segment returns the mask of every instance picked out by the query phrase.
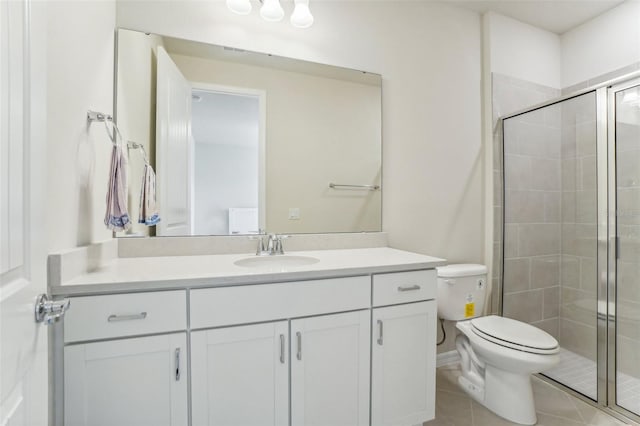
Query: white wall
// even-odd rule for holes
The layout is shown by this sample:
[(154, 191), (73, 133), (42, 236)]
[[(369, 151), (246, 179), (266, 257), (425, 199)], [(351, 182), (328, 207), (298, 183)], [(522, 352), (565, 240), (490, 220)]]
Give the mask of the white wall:
[(569, 31), (561, 36), (563, 66), (562, 71), (562, 87), (571, 86), (636, 63), (640, 61), (640, 2), (633, 0), (628, 1), (588, 22)]
[(506, 75), (539, 84), (555, 88), (561, 88), (561, 74), (562, 58), (560, 38), (557, 34), (550, 32), (493, 12), (484, 14), (485, 26), (488, 32), (490, 47), (490, 54), (491, 72)]
[[(480, 126), (481, 122), (480, 79), (480, 18), (477, 13), (446, 5), (428, 2), (316, 2), (311, 5), (316, 21), (312, 28), (305, 30), (292, 29), (286, 19), (280, 23), (263, 23), (256, 10), (250, 16), (236, 16), (226, 9), (224, 2), (170, 2), (118, 1), (117, 21), (120, 26), (163, 34), (375, 72), (383, 74), (383, 229), (389, 232), (392, 246), (445, 257), (453, 261), (482, 261), (484, 240), (483, 167)], [(288, 15), (293, 4), (286, 2)]]
[(53, 252), (111, 238), (103, 223), (111, 145), (102, 124), (87, 125), (86, 116), (88, 108), (112, 114), (113, 106), (113, 64), (115, 13), (115, 1), (52, 1), (47, 4), (48, 23), (47, 36), (47, 175), (48, 179), (47, 222), (49, 251)]

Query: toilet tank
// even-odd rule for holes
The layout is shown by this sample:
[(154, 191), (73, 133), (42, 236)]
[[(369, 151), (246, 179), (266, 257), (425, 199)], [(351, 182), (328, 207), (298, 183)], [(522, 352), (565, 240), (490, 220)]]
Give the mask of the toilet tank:
[(458, 321), (473, 318), (482, 315), (486, 297), (487, 285), (486, 281), (487, 277), (487, 269), (485, 265), (469, 264), (454, 264), (437, 268), (437, 273), (438, 277), (437, 282), (437, 296), (438, 316), (443, 319), (453, 321)]

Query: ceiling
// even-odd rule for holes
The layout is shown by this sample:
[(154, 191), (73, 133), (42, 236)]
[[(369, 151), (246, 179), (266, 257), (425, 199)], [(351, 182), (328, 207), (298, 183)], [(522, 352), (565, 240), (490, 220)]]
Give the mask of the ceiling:
[(624, 0), (496, 0), (492, 1), (478, 0), (444, 0), (445, 2), (454, 4), (483, 13), (492, 11), (558, 34), (562, 34), (579, 25), (592, 19), (610, 9), (624, 2)]

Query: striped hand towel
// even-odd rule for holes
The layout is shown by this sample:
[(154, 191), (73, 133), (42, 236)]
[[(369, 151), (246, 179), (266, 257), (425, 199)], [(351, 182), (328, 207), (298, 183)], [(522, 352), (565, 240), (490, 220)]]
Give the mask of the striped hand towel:
[(106, 200), (107, 205), (104, 222), (107, 228), (115, 232), (119, 232), (127, 230), (131, 227), (131, 223), (127, 209), (127, 161), (119, 144), (114, 144), (112, 152), (110, 174), (109, 179), (109, 183)]
[(144, 168), (143, 178), (141, 192), (139, 214), (138, 222), (149, 226), (155, 226), (160, 220), (156, 204), (156, 177), (153, 168), (147, 163)]

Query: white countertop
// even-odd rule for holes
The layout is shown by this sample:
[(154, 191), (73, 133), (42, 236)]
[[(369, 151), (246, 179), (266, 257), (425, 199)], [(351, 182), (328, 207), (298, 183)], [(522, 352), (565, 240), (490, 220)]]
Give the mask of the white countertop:
[(219, 255), (117, 258), (98, 268), (55, 286), (50, 287), (51, 294), (61, 296), (112, 293), (117, 292), (239, 285), (265, 283), (279, 281), (291, 281), (360, 275), (382, 272), (392, 272), (433, 268), (446, 264), (444, 259), (427, 256), (385, 247), (377, 248), (308, 251), (290, 251), (286, 255), (315, 257), (320, 260), (312, 265), (263, 268), (251, 268), (238, 266), (233, 263), (241, 259), (255, 257), (255, 253)]

